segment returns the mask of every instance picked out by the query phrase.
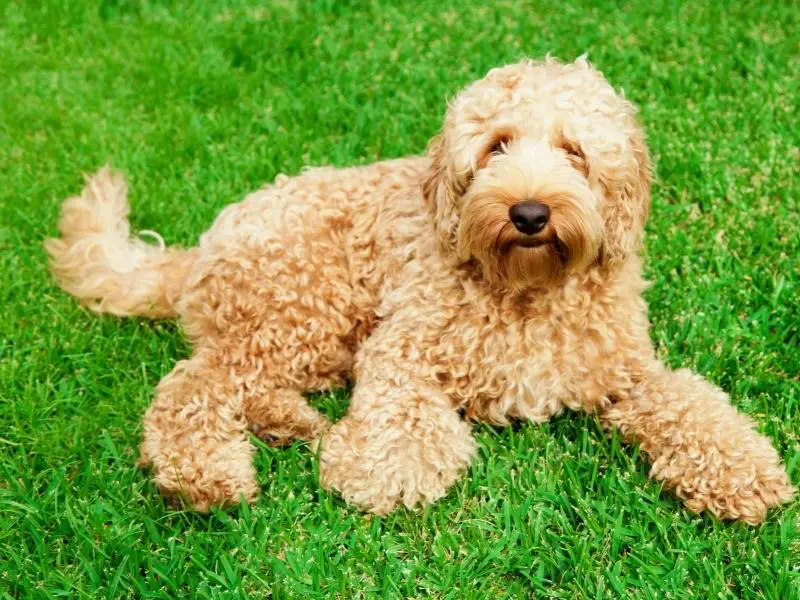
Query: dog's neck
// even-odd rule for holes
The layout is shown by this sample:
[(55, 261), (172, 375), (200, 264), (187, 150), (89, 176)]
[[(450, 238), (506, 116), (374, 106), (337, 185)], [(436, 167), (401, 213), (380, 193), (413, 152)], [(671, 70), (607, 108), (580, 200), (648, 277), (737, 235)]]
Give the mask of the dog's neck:
[(579, 292), (595, 295), (618, 288), (634, 286), (643, 290), (646, 286), (642, 276), (642, 262), (639, 254), (631, 254), (623, 260), (610, 262), (600, 259), (579, 273), (567, 273), (545, 283), (518, 288), (510, 286), (499, 286), (488, 281), (484, 275), (480, 264), (474, 259), (458, 263), (455, 270), (465, 285), (491, 298), (497, 303), (528, 306), (532, 303), (541, 302), (567, 294)]

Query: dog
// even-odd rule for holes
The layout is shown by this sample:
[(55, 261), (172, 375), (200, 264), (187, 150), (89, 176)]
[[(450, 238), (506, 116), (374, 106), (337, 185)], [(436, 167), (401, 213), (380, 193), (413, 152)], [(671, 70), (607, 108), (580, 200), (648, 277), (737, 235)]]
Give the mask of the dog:
[[(307, 439), (319, 453), (321, 484), (362, 509), (383, 515), (400, 505), (414, 507), (440, 499), (470, 463), (476, 449), (469, 423), (475, 420), (502, 426), (519, 419), (542, 423), (566, 408), (588, 412), (638, 446), (652, 463), (651, 476), (684, 500), (689, 510), (757, 524), (771, 507), (790, 500), (794, 491), (776, 451), (720, 389), (687, 370), (671, 371), (657, 360), (650, 338), (639, 249), (650, 205), (651, 165), (636, 111), (584, 57), (567, 64), (549, 58), (496, 68), (458, 94), (448, 106), (442, 129), (429, 143), (427, 156), (396, 159), (352, 168), (314, 168), (294, 177), (283, 176), (222, 212), (194, 249), (164, 248), (130, 236), (125, 184), (121, 176), (105, 168), (90, 178), (81, 196), (65, 201), (60, 222), (61, 238), (45, 241), (59, 285), (94, 311), (123, 316), (178, 317), (195, 351), (160, 382), (145, 418), (140, 463), (150, 466), (159, 489), (198, 510), (255, 499), (258, 492), (248, 430), (275, 444)], [(304, 393), (342, 385), (352, 378), (354, 385), (347, 415), (334, 424), (307, 403)]]

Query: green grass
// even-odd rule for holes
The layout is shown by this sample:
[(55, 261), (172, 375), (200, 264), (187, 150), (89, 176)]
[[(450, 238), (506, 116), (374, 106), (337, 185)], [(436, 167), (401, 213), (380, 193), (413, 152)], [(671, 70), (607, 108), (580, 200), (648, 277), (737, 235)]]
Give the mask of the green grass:
[[(48, 275), (40, 240), (54, 233), (60, 201), (80, 188), (81, 174), (109, 161), (130, 177), (134, 227), (159, 230), (170, 243), (193, 244), (221, 208), (281, 172), (295, 173), (305, 164), (350, 165), (420, 152), (439, 125), (445, 99), (493, 66), (549, 52), (568, 59), (585, 52), (641, 108), (658, 174), (646, 248), (654, 342), (667, 363), (694, 368), (729, 391), (736, 406), (755, 417), (783, 455), (793, 481), (800, 482), (800, 255), (798, 91), (800, 10), (789, 2), (596, 3), (456, 2), (390, 2), (210, 0), (200, 3), (121, 0), (47, 2), (0, 0), (0, 408), (0, 597), (237, 597), (385, 597), (800, 598), (800, 502), (774, 512), (759, 529), (691, 514), (646, 477), (647, 467), (634, 450), (606, 437), (593, 418), (569, 413), (541, 427), (523, 423), (507, 429), (477, 428), (480, 451), (469, 472), (443, 501), (418, 513), (399, 511), (384, 520), (364, 516), (318, 488), (315, 459), (302, 444), (286, 449), (260, 448), (256, 459), (264, 497), (250, 507), (204, 516), (171, 511), (135, 463), (143, 413), (156, 383), (190, 349), (175, 323), (95, 317), (57, 289)], [(338, 392), (317, 400), (328, 414), (344, 413), (347, 394)]]

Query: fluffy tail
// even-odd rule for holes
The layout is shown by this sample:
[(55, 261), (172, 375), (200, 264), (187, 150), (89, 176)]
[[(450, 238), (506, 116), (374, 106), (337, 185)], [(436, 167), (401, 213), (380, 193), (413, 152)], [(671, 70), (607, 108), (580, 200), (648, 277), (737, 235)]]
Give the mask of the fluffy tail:
[(146, 232), (157, 239), (159, 246), (147, 244), (143, 240), (131, 237), (128, 217), (127, 189), (123, 177), (104, 167), (88, 180), (80, 196), (64, 201), (59, 226), (62, 239), (48, 239), (43, 243), (51, 259), (51, 269), (61, 287), (92, 310), (122, 316), (139, 315), (153, 317), (175, 316), (175, 303), (179, 299), (185, 278), (195, 259), (195, 251), (164, 247), (163, 240), (155, 232)]

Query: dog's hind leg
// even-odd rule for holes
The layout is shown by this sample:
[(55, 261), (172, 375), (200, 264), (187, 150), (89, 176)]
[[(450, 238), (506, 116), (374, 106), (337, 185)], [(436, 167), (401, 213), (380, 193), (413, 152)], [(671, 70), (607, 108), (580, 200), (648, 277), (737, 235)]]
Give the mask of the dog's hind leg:
[(320, 234), (309, 240), (301, 230), (277, 239), (274, 232), (260, 230), (246, 235), (231, 235), (217, 254), (209, 252), (199, 260), (181, 304), (183, 328), (195, 344), (211, 348), (230, 365), (232, 377), (239, 377), (247, 393), (242, 405), (245, 418), (254, 432), (269, 443), (284, 444), (296, 439), (310, 441), (329, 426), (329, 421), (308, 404), (302, 393), (325, 390), (344, 384), (352, 368), (354, 350), (370, 322), (369, 307), (362, 299), (364, 292), (351, 282), (348, 259), (339, 239)]
[(252, 462), (254, 448), (248, 439), (248, 429), (258, 425), (259, 435), (283, 442), (297, 438), (312, 439), (329, 425), (328, 420), (308, 404), (298, 391), (273, 388), (274, 382), (264, 378), (260, 368), (248, 368), (206, 347), (198, 350), (192, 358), (182, 361), (158, 384), (154, 401), (145, 415), (140, 465), (152, 467), (155, 483), (167, 497), (179, 500), (195, 510), (206, 511), (213, 506), (224, 506), (254, 500), (258, 494), (258, 486)]
[(158, 385), (153, 403), (145, 415), (140, 465), (152, 467), (155, 483), (167, 497), (181, 500), (196, 510), (207, 511), (213, 505), (227, 505), (255, 499), (258, 489), (252, 459), (254, 448), (247, 438), (247, 424), (242, 407), (246, 389), (213, 353), (201, 350), (190, 359), (181, 361)]
[(311, 441), (330, 426), (330, 421), (311, 406), (298, 390), (287, 388), (267, 388), (258, 393), (249, 395), (244, 404), (245, 416), (253, 433), (271, 445), (282, 445), (290, 443), (296, 439)]

